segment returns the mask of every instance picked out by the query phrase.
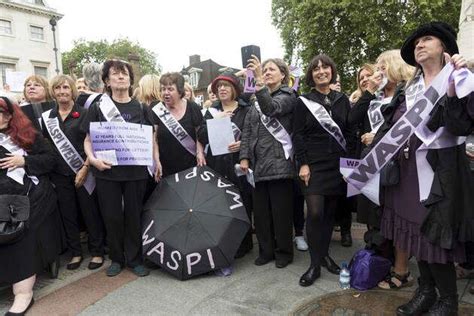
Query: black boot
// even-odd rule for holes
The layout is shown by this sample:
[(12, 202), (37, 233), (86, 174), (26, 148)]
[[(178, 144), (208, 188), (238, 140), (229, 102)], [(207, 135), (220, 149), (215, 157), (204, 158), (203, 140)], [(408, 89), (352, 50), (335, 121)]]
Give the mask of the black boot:
[(458, 315), (458, 298), (457, 294), (452, 296), (440, 297), (433, 306), (429, 309), (428, 314), (428, 315), (433, 316), (454, 316)]
[(330, 273), (334, 274), (339, 275), (341, 268), (336, 264), (332, 258), (329, 255), (324, 257), (321, 260), (321, 266), (326, 268)]
[(419, 286), (411, 300), (407, 303), (398, 307), (397, 310), (397, 316), (420, 315), (423, 313), (428, 311), (435, 303), (437, 299), (437, 294), (433, 283), (427, 284), (421, 284), (419, 278), (418, 280)]

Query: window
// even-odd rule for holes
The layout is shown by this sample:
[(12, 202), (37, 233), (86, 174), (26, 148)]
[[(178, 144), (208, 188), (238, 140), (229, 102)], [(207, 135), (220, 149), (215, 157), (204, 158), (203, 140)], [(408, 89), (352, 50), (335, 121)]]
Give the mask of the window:
[(47, 73), (47, 67), (35, 66), (34, 67), (34, 71), (35, 75), (39, 75), (45, 77), (43, 78), (48, 78)]
[(34, 26), (30, 26), (30, 35), (31, 39), (44, 40), (44, 29), (41, 27)]
[(2, 19), (0, 19), (0, 33), (5, 34), (12, 34), (12, 25), (11, 21)]
[(0, 70), (2, 79), (2, 83), (5, 84), (6, 82), (6, 70), (9, 69), (14, 71), (15, 69), (15, 64), (4, 63), (0, 63)]

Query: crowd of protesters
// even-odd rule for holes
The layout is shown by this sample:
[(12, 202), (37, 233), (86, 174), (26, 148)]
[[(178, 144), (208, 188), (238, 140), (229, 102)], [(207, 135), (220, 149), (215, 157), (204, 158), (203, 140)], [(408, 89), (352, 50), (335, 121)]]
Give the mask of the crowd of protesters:
[[(24, 101), (20, 104), (8, 95), (0, 98), (0, 195), (27, 195), (30, 201), (29, 229), (18, 242), (0, 245), (0, 282), (12, 284), (15, 298), (9, 315), (21, 315), (34, 303), (33, 292), (36, 274), (52, 266), (67, 248), (71, 257), (65, 268), (78, 270), (84, 258), (81, 245), (81, 231), (87, 231), (91, 270), (102, 267), (106, 250), (111, 262), (105, 273), (112, 278), (128, 266), (138, 277), (149, 274), (142, 255), (142, 205), (162, 178), (195, 166), (207, 165), (231, 182), (239, 189), (248, 216), (253, 222), (258, 245), (258, 256), (253, 263), (259, 266), (274, 261), (277, 268), (283, 268), (292, 263), (294, 246), (301, 251), (309, 250), (310, 267), (299, 279), (300, 286), (310, 286), (321, 276), (321, 266), (338, 275), (341, 267), (330, 257), (330, 243), (334, 226), (340, 226), (343, 246), (352, 246), (350, 231), (352, 212), (357, 212), (358, 221), (367, 225), (366, 242), (374, 247), (389, 249), (387, 256), (393, 258), (393, 270), (378, 285), (386, 290), (408, 286), (414, 281), (408, 270), (408, 259), (416, 257), (420, 275), (414, 297), (396, 310), (398, 315), (417, 315), (427, 311), (432, 315), (456, 315), (458, 307), (455, 262), (473, 268), (474, 214), (474, 188), (469, 163), (473, 158), (472, 148), (466, 152), (465, 137), (474, 132), (474, 100), (472, 96), (458, 97), (453, 81), (449, 81), (446, 94), (435, 100), (429, 118), (420, 124), (441, 140), (437, 146), (428, 147), (426, 156), (432, 176), (430, 183), (420, 176), (418, 154), (424, 147), (423, 138), (415, 131), (397, 148), (390, 164), (397, 176), (381, 180), (378, 204), (363, 195), (347, 199), (349, 179), (340, 174), (340, 158), (364, 158), (380, 145), (388, 134), (405, 135), (401, 123), (405, 114), (411, 111), (417, 96), (423, 94), (448, 63), (458, 70), (468, 67), (465, 59), (459, 54), (453, 29), (440, 21), (420, 26), (408, 37), (401, 48), (383, 52), (373, 63), (362, 64), (356, 74), (357, 90), (348, 96), (342, 92), (336, 65), (329, 55), (317, 54), (308, 65), (304, 77), (306, 92), (301, 94), (288, 86), (290, 78), (288, 65), (277, 57), (261, 62), (254, 54), (248, 61), (247, 70), (253, 72), (256, 91), (251, 96), (243, 94), (242, 79), (231, 73), (224, 72), (214, 79), (208, 88), (209, 98), (202, 107), (196, 104), (192, 88), (179, 72), (143, 76), (134, 89), (135, 79), (132, 67), (125, 61), (111, 59), (100, 65), (93, 63), (84, 67), (84, 78), (75, 81), (68, 75), (58, 75), (49, 81), (38, 75), (28, 77), (24, 84)], [(153, 170), (137, 165), (118, 166), (94, 153), (90, 133), (91, 123), (105, 121), (136, 123), (153, 128)], [(235, 140), (228, 145), (228, 154), (214, 156), (209, 146), (207, 120), (230, 117)], [(244, 238), (234, 257), (244, 257), (253, 247), (251, 229)], [(163, 115), (181, 127), (185, 136), (182, 140), (175, 137)], [(234, 171), (237, 164), (244, 174), (253, 169), (255, 187)], [(71, 148), (69, 155), (63, 154), (64, 143)], [(87, 185), (95, 177), (95, 188)]]

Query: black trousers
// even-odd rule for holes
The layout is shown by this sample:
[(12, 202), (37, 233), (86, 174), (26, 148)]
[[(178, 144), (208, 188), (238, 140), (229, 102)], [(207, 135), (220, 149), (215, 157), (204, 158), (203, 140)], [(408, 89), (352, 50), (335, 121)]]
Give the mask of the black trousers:
[(341, 196), (315, 195), (307, 195), (306, 197), (307, 209), (306, 230), (311, 260), (311, 265), (321, 265), (321, 259), (329, 254), (329, 245), (331, 240), (333, 228), (335, 220), (335, 215), (337, 208), (338, 200)]
[(109, 248), (109, 256), (112, 261), (132, 267), (142, 264), (141, 216), (143, 208), (143, 200), (146, 189), (147, 180), (127, 181), (113, 181), (101, 179), (96, 179), (100, 208), (105, 224), (107, 235), (107, 241)]
[(303, 236), (304, 224), (305, 224), (304, 203), (304, 196), (302, 192), (299, 184), (299, 180), (294, 180), (293, 183), (294, 194), (293, 201), (293, 220), (294, 226), (295, 236)]
[(91, 256), (104, 256), (104, 226), (102, 218), (99, 211), (97, 197), (95, 191), (91, 196), (83, 186), (76, 190), (74, 182), (75, 176), (65, 176), (55, 173), (51, 173), (51, 180), (55, 187), (58, 199), (59, 210), (61, 215), (62, 221), (66, 236), (67, 245), (73, 256), (82, 256), (82, 251), (80, 241), (80, 219), (81, 213), (88, 232), (88, 245)]
[(278, 261), (293, 261), (293, 243), (292, 239), (293, 231), (293, 180), (289, 179), (282, 179), (280, 180), (274, 180), (257, 182), (253, 198), (255, 227), (257, 238), (259, 245), (259, 256), (269, 259), (274, 258)]
[[(238, 186), (241, 192), (242, 200), (251, 224), (252, 224), (253, 202), (252, 192), (253, 188), (247, 181), (245, 176), (238, 177)], [(242, 241), (237, 253), (244, 254), (251, 250), (253, 247), (252, 229), (250, 228)]]

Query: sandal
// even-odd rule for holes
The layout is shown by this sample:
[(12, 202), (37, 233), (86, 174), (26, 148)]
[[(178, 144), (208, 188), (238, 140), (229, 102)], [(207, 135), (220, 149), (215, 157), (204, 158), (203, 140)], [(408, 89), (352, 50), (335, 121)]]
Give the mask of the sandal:
[(456, 272), (457, 279), (470, 279), (474, 278), (474, 269), (466, 269), (462, 267), (462, 266), (458, 264), (455, 268)]
[(384, 281), (379, 282), (378, 285), (379, 288), (388, 290), (393, 289), (400, 289), (400, 288), (412, 286), (414, 280), (412, 276), (411, 278), (410, 271), (403, 275), (400, 275), (392, 271), (387, 276)]

